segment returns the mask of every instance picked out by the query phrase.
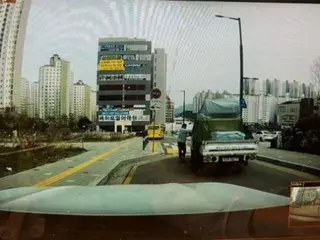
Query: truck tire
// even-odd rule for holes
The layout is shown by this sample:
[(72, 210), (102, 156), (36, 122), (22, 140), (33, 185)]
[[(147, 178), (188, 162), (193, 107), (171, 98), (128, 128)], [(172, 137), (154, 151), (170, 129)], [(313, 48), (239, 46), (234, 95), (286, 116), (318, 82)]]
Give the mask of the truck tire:
[(193, 172), (197, 174), (199, 173), (199, 170), (201, 170), (202, 163), (202, 159), (203, 157), (198, 153), (194, 151), (192, 151), (191, 156), (192, 154), (191, 161), (191, 167)]

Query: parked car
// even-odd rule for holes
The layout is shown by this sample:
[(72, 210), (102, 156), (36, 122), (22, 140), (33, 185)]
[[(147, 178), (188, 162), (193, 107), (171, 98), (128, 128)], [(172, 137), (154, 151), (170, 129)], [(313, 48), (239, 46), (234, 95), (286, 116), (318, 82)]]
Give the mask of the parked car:
[(254, 139), (260, 141), (260, 142), (265, 141), (271, 141), (274, 137), (274, 136), (271, 132), (267, 131), (263, 130), (265, 131), (259, 131), (254, 134)]

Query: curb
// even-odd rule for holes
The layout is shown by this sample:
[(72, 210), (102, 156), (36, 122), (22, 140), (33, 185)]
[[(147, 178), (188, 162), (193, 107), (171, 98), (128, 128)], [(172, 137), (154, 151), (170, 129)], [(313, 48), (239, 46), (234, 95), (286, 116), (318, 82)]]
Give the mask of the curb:
[(290, 211), (290, 217), (296, 217), (294, 216), (300, 217), (304, 217), (316, 219), (319, 221), (320, 221), (320, 216), (319, 215), (315, 215), (305, 214), (306, 215), (302, 214), (292, 213)]
[(122, 161), (115, 166), (112, 170), (101, 178), (90, 183), (89, 185), (92, 186), (97, 186), (106, 184), (110, 179), (117, 171), (123, 167), (131, 164), (135, 164), (140, 162), (146, 160), (151, 157), (155, 157), (163, 155), (163, 153), (157, 153), (153, 154), (150, 154), (148, 155), (135, 158)]
[(282, 160), (275, 158), (270, 157), (262, 155), (257, 155), (257, 160), (259, 160), (273, 164), (289, 168), (303, 172), (305, 172), (320, 177), (320, 168), (318, 168), (302, 164), (294, 163), (286, 160)]

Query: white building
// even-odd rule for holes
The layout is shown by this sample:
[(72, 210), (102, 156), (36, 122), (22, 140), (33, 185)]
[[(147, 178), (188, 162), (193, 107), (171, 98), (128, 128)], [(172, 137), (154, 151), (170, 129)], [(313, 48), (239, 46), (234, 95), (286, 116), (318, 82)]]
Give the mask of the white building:
[[(271, 95), (269, 95), (265, 96), (261, 94), (259, 95), (244, 95), (244, 98), (246, 102), (247, 106), (247, 108), (243, 109), (243, 116), (244, 122), (251, 123), (257, 123), (264, 124), (277, 121), (277, 105), (287, 101), (297, 100), (297, 99), (289, 97), (288, 93), (286, 97), (275, 97)], [(234, 95), (237, 96), (239, 95)]]
[(39, 117), (39, 82), (35, 82), (31, 84), (30, 99), (30, 109), (31, 107), (30, 116), (33, 117)]
[(40, 91), (39, 101), (40, 109), (39, 114), (41, 118), (52, 117), (58, 117), (62, 115), (69, 115), (70, 111), (70, 81), (72, 81), (71, 76), (70, 66), (70, 62), (64, 60), (59, 57), (59, 55), (55, 54), (50, 58), (50, 64), (40, 67), (39, 80), (39, 93)]
[(97, 113), (98, 109), (97, 102), (97, 91), (93, 90), (91, 92), (90, 103), (91, 101), (91, 106), (90, 110), (91, 114), (90, 115), (89, 120), (95, 122), (97, 121)]
[(259, 102), (259, 114), (258, 123), (264, 123), (275, 122), (276, 120), (276, 116), (277, 102), (277, 98), (271, 95), (266, 96), (260, 95)]
[(157, 109), (155, 122), (160, 124), (164, 124), (166, 120), (166, 87), (167, 65), (167, 54), (166, 54), (164, 49), (159, 48), (155, 48), (154, 50), (153, 59), (153, 88), (158, 88), (160, 89), (162, 93), (160, 99), (159, 97), (160, 105), (160, 109)]
[(172, 123), (174, 119), (174, 103), (167, 94), (166, 99), (166, 123)]
[(72, 71), (70, 71), (70, 76), (69, 87), (69, 91), (68, 95), (69, 99), (69, 114), (74, 113), (74, 96), (73, 98), (74, 90), (74, 86), (73, 88), (74, 80), (74, 72)]
[(243, 109), (243, 121), (247, 123), (257, 123), (259, 118), (259, 108), (260, 96), (258, 95), (244, 95), (244, 98), (247, 104), (247, 108)]
[(20, 112), (24, 114), (28, 114), (30, 113), (29, 108), (30, 110), (30, 95), (29, 82), (27, 79), (23, 78), (21, 78), (20, 87)]
[(77, 117), (82, 117), (86, 116), (89, 120), (91, 117), (91, 87), (86, 84), (81, 80), (77, 81), (79, 82), (73, 84), (73, 99), (74, 97), (73, 106), (73, 114)]
[(19, 112), (20, 108), (20, 85), (21, 77), (22, 59), (23, 49), (27, 19), (30, 7), (30, 0), (16, 0), (16, 3), (1, 3), (0, 6), (0, 56), (0, 108), (11, 107), (15, 107)]
[(277, 118), (278, 123), (282, 126), (292, 126), (299, 120), (300, 112), (300, 100), (297, 100), (293, 101), (287, 101), (282, 103), (278, 105), (277, 112)]

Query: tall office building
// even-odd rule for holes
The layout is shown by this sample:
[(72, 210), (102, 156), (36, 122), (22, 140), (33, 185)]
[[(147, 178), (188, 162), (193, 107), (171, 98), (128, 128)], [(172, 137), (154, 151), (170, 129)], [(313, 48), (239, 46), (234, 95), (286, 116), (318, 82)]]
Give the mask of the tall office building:
[(54, 54), (50, 59), (50, 64), (40, 67), (39, 80), (40, 85), (39, 90), (40, 94), (39, 99), (40, 110), (39, 114), (41, 118), (52, 117), (58, 117), (62, 115), (69, 115), (70, 111), (70, 85), (71, 77), (70, 62), (64, 60), (60, 58), (59, 54)]
[(114, 38), (99, 38), (97, 81), (98, 88), (97, 91), (97, 103), (99, 107), (98, 116), (98, 124), (99, 128), (105, 131), (114, 131), (119, 132), (124, 130), (139, 131), (144, 130), (146, 126), (150, 123), (150, 91), (153, 72), (152, 63), (152, 53), (151, 42), (144, 39)]
[(29, 81), (27, 79), (23, 78), (21, 78), (20, 87), (20, 112), (24, 114), (29, 114), (30, 104), (29, 106), (30, 96)]
[(91, 110), (90, 112), (91, 106), (91, 87), (83, 82), (84, 81), (80, 80), (79, 81), (73, 84), (73, 96), (74, 100), (73, 105), (73, 112), (76, 117), (86, 117), (89, 119), (91, 116)]
[(30, 0), (16, 0), (16, 3), (0, 3), (0, 75), (0, 109), (7, 107), (15, 107), (16, 111), (20, 111), (20, 87), (23, 49), (27, 19), (30, 7)]
[(160, 107), (156, 112), (155, 119), (155, 123), (160, 124), (164, 124), (166, 121), (166, 108), (167, 104), (166, 97), (166, 85), (167, 63), (167, 54), (166, 54), (164, 49), (156, 48), (154, 49), (153, 60), (153, 76), (152, 87), (160, 89), (162, 93), (160, 98), (158, 99), (160, 102)]
[(31, 84), (30, 99), (30, 105), (31, 111), (30, 116), (33, 117), (39, 117), (39, 82), (35, 82)]

